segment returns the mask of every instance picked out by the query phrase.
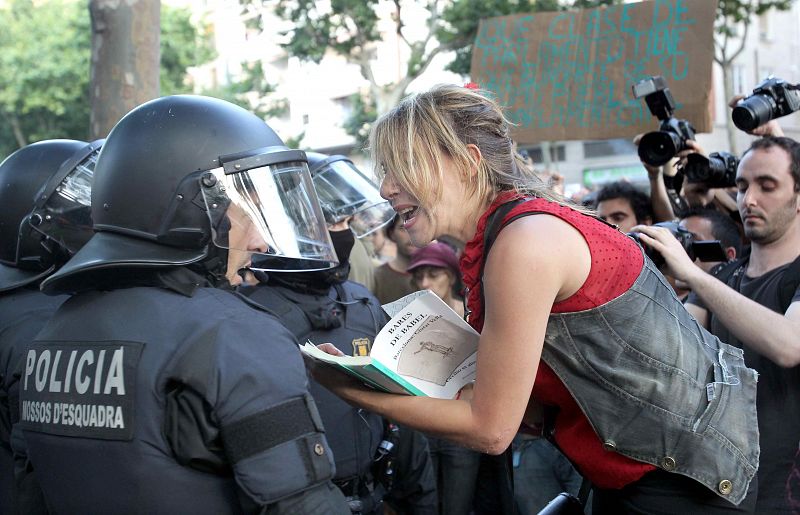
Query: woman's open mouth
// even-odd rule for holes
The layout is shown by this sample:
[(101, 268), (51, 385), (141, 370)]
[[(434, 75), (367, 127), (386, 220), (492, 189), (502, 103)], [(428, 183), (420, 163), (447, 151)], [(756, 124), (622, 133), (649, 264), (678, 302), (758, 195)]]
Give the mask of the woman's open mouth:
[(419, 212), (419, 206), (410, 206), (403, 209), (398, 212), (398, 216), (400, 216), (403, 221), (404, 225), (409, 224)]

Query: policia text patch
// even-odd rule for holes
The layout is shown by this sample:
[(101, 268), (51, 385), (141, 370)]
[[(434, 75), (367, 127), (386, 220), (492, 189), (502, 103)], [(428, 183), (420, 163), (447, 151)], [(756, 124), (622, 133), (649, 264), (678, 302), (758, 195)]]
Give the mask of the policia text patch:
[(47, 342), (35, 342), (26, 352), (20, 383), (20, 421), (23, 429), (58, 435), (117, 440), (130, 440), (133, 434), (136, 370), (144, 344), (133, 342)]

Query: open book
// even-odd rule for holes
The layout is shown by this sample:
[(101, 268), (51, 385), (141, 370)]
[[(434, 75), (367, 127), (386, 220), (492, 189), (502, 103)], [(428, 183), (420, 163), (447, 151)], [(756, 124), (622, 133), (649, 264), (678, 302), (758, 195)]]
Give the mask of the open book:
[(313, 343), (308, 342), (301, 346), (301, 351), (316, 361), (336, 367), (358, 378), (373, 387), (387, 392), (441, 398), (453, 398), (460, 389), (475, 378), (476, 358), (479, 334), (445, 303), (428, 289), (411, 294), (382, 307), (392, 318), (376, 337), (369, 356), (334, 356), (317, 349)]

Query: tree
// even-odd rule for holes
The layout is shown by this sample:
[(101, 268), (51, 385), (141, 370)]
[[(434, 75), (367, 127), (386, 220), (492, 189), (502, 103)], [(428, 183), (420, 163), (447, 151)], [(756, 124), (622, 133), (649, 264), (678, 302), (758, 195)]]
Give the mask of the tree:
[(33, 141), (51, 138), (87, 139), (88, 135), (89, 106), (88, 99), (88, 78), (90, 47), (89, 19), (84, 5), (72, 2), (56, 0), (44, 3), (27, 0), (9, 0), (0, 9), (0, 112), (0, 157)]
[[(724, 94), (726, 102), (739, 92), (733, 92), (732, 66), (734, 62), (743, 51), (745, 47), (750, 26), (756, 16), (760, 16), (773, 9), (778, 10), (787, 10), (791, 8), (792, 0), (719, 0), (717, 7), (717, 14), (715, 24), (715, 62), (722, 68)], [(736, 133), (737, 130), (733, 123), (731, 116), (726, 116), (726, 127), (730, 151), (737, 155)]]
[[(91, 47), (91, 32), (89, 14), (86, 3), (73, 0), (8, 0), (0, 3), (0, 116), (0, 159), (22, 146), (35, 141), (54, 138), (89, 139), (89, 78)], [(204, 63), (214, 57), (210, 38), (204, 30), (198, 31), (191, 22), (189, 11), (162, 6), (161, 53), (162, 58), (161, 69), (162, 93), (167, 94), (191, 92), (193, 87), (184, 80), (188, 67)]]
[[(384, 113), (399, 102), (411, 82), (425, 71), (435, 56), (446, 48), (434, 41), (435, 33), (441, 22), (441, 9), (445, 2), (441, 0), (428, 0), (422, 4), (427, 15), (423, 28), (415, 25), (414, 29), (422, 29), (416, 38), (409, 35), (406, 11), (415, 4), (401, 0), (395, 0), (390, 4), (376, 0), (332, 0), (328, 3), (311, 0), (277, 0), (276, 14), (294, 23), (294, 28), (287, 32), (288, 41), (284, 46), (289, 54), (310, 61), (319, 62), (329, 50), (345, 57), (347, 61), (358, 66), (361, 74), (368, 83), (370, 101), (374, 103), (378, 114)], [(380, 20), (378, 13), (379, 7), (392, 4), (391, 22), (395, 33), (409, 55), (403, 71), (395, 82), (383, 83), (377, 79), (373, 67), (381, 65), (375, 61), (375, 43), (382, 40), (382, 35), (378, 27)], [(242, 0), (249, 7), (263, 3), (253, 0)], [(273, 2), (262, 2), (269, 5)]]
[(191, 12), (186, 8), (176, 8), (161, 4), (161, 14), (160, 91), (162, 95), (169, 95), (192, 92), (192, 85), (187, 82), (187, 68), (209, 62), (217, 56), (208, 27), (203, 21), (193, 22)]
[(203, 94), (226, 100), (253, 112), (258, 116), (264, 119), (283, 115), (289, 108), (286, 99), (273, 99), (268, 96), (275, 91), (275, 86), (267, 81), (260, 61), (242, 62), (242, 75), (237, 81), (212, 89), (203, 90)]
[(94, 139), (105, 137), (118, 120), (134, 107), (159, 96), (160, 62), (160, 0), (129, 0), (123, 3), (116, 0), (89, 0), (92, 30), (90, 138)]
[[(276, 14), (293, 22), (294, 28), (287, 32), (288, 40), (283, 46), (290, 55), (318, 63), (329, 51), (342, 56), (350, 63), (356, 64), (369, 85), (369, 95), (356, 97), (352, 118), (345, 123), (345, 130), (361, 142), (369, 125), (376, 117), (392, 108), (405, 96), (408, 86), (427, 69), (435, 56), (444, 51), (455, 51), (455, 58), (446, 68), (462, 75), (469, 74), (472, 47), (481, 18), (525, 12), (560, 10), (564, 8), (558, 0), (428, 0), (422, 4), (427, 15), (421, 28), (418, 23), (414, 26), (416, 37), (410, 35), (408, 14), (414, 3), (403, 0), (382, 1), (378, 0), (331, 0), (325, 3), (312, 0), (277, 0)], [(383, 65), (375, 60), (375, 46), (384, 38), (379, 29), (380, 17), (379, 10), (388, 5), (394, 6), (389, 22), (409, 55), (403, 71), (395, 82), (381, 83), (376, 79), (373, 67)], [(622, 0), (575, 0), (574, 6), (587, 7), (617, 3)], [(275, 2), (254, 0), (240, 0), (250, 12), (256, 7), (268, 8)]]

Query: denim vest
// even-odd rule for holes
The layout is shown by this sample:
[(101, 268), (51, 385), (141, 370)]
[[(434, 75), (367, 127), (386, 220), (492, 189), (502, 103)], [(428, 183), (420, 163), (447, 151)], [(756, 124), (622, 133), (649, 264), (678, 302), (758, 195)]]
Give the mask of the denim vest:
[(759, 438), (756, 411), (757, 372), (745, 367), (742, 350), (724, 343), (704, 329), (683, 307), (664, 278), (646, 257), (645, 265), (632, 287), (622, 295), (598, 307), (580, 312), (550, 314), (542, 358), (559, 377), (587, 417), (606, 449), (694, 479), (734, 504), (742, 502), (758, 466)]

